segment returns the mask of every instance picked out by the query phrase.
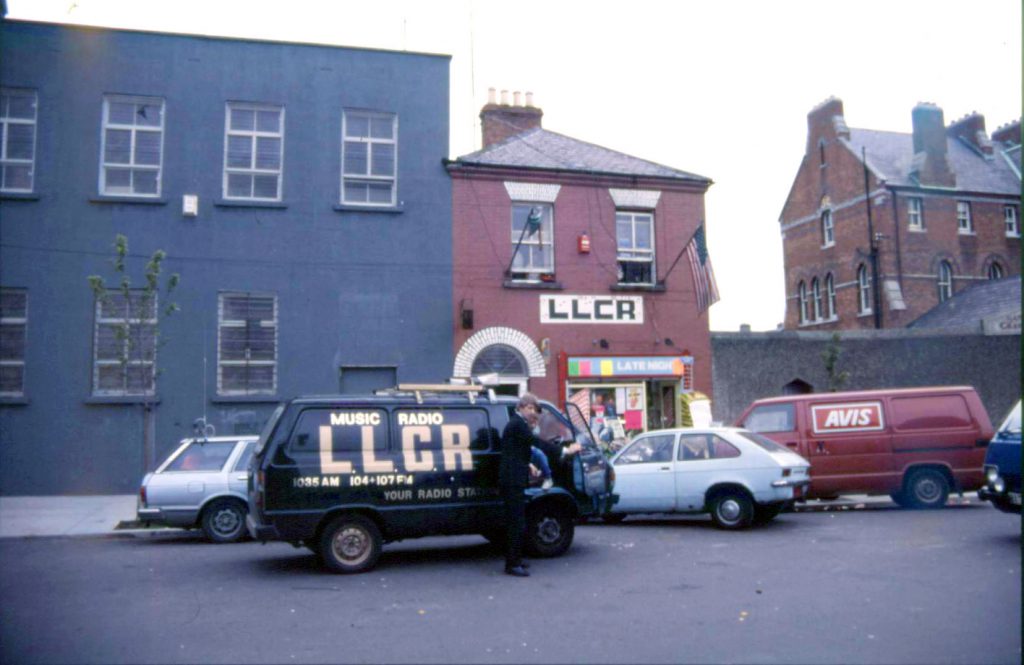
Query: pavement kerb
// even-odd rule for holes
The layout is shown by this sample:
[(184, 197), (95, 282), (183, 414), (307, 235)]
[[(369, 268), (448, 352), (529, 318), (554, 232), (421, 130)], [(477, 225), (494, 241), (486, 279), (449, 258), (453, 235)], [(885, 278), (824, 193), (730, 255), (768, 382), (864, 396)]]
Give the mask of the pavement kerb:
[[(180, 529), (160, 527), (137, 528), (137, 495), (109, 495), (105, 496), (0, 496), (0, 538), (105, 536), (118, 537), (142, 537), (170, 533), (181, 533)], [(898, 509), (887, 496), (852, 495), (829, 501), (814, 500), (796, 504), (793, 512), (838, 512), (856, 510), (877, 510)], [(962, 495), (950, 495), (949, 506), (984, 504), (973, 491)]]

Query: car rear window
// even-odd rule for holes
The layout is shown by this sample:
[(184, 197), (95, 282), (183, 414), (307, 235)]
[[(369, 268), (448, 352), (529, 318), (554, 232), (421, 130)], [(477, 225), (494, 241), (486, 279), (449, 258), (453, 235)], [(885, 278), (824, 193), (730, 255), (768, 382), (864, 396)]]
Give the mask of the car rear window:
[(896, 430), (903, 430), (967, 427), (971, 425), (970, 413), (963, 397), (959, 395), (940, 395), (938, 396), (895, 398), (891, 400), (893, 425)]
[(788, 432), (796, 430), (795, 417), (795, 408), (792, 403), (785, 404), (772, 404), (755, 407), (741, 425), (752, 432)]
[(768, 438), (753, 432), (737, 432), (738, 435), (748, 440), (769, 452), (789, 452), (788, 448)]
[(203, 443), (197, 441), (192, 443), (184, 450), (166, 467), (163, 471), (217, 471), (221, 470), (236, 445), (236, 441), (207, 442)]

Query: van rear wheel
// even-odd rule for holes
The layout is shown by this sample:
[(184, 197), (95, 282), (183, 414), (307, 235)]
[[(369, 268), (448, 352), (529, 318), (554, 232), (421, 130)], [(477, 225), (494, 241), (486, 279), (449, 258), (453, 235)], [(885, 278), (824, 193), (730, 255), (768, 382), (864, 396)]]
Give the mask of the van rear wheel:
[(319, 552), (324, 565), (332, 572), (345, 574), (360, 573), (372, 569), (376, 564), (382, 550), (382, 537), (379, 529), (372, 520), (358, 515), (340, 517), (328, 524), (321, 534)]
[(949, 492), (949, 484), (943, 473), (933, 469), (921, 469), (911, 473), (907, 479), (904, 494), (910, 507), (922, 509), (940, 508), (946, 504)]

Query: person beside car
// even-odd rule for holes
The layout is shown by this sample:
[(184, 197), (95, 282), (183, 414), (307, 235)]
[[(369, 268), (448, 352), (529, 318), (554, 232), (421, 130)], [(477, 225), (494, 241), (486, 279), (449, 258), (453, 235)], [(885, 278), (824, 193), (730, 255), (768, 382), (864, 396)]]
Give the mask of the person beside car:
[(528, 485), (530, 461), (533, 447), (554, 457), (576, 454), (581, 448), (580, 444), (573, 443), (565, 447), (544, 441), (532, 432), (539, 419), (540, 407), (538, 399), (532, 393), (524, 393), (503, 432), (501, 442), (502, 453), (499, 471), (500, 487), (505, 510), (506, 532), (505, 573), (516, 577), (528, 577), (527, 565), (523, 560), (523, 537), (526, 529), (525, 500), (524, 491)]

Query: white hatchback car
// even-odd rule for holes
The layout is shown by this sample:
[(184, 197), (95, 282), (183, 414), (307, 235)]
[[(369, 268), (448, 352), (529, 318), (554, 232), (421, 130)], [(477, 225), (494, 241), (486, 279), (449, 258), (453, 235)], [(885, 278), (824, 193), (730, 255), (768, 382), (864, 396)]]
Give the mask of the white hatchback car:
[(631, 513), (710, 513), (715, 524), (722, 529), (739, 529), (767, 522), (802, 495), (810, 481), (809, 464), (803, 457), (759, 434), (742, 429), (721, 427), (696, 429), (688, 428), (651, 431), (637, 437), (611, 459), (615, 475), (614, 491), (620, 499), (602, 519), (617, 523)]
[(221, 436), (201, 439), (187, 439), (153, 472), (146, 474), (141, 483), (137, 512), (139, 521), (192, 529), (200, 526), (209, 540), (217, 543), (234, 542), (246, 536), (245, 522), (247, 514), (248, 466), (257, 436)]

